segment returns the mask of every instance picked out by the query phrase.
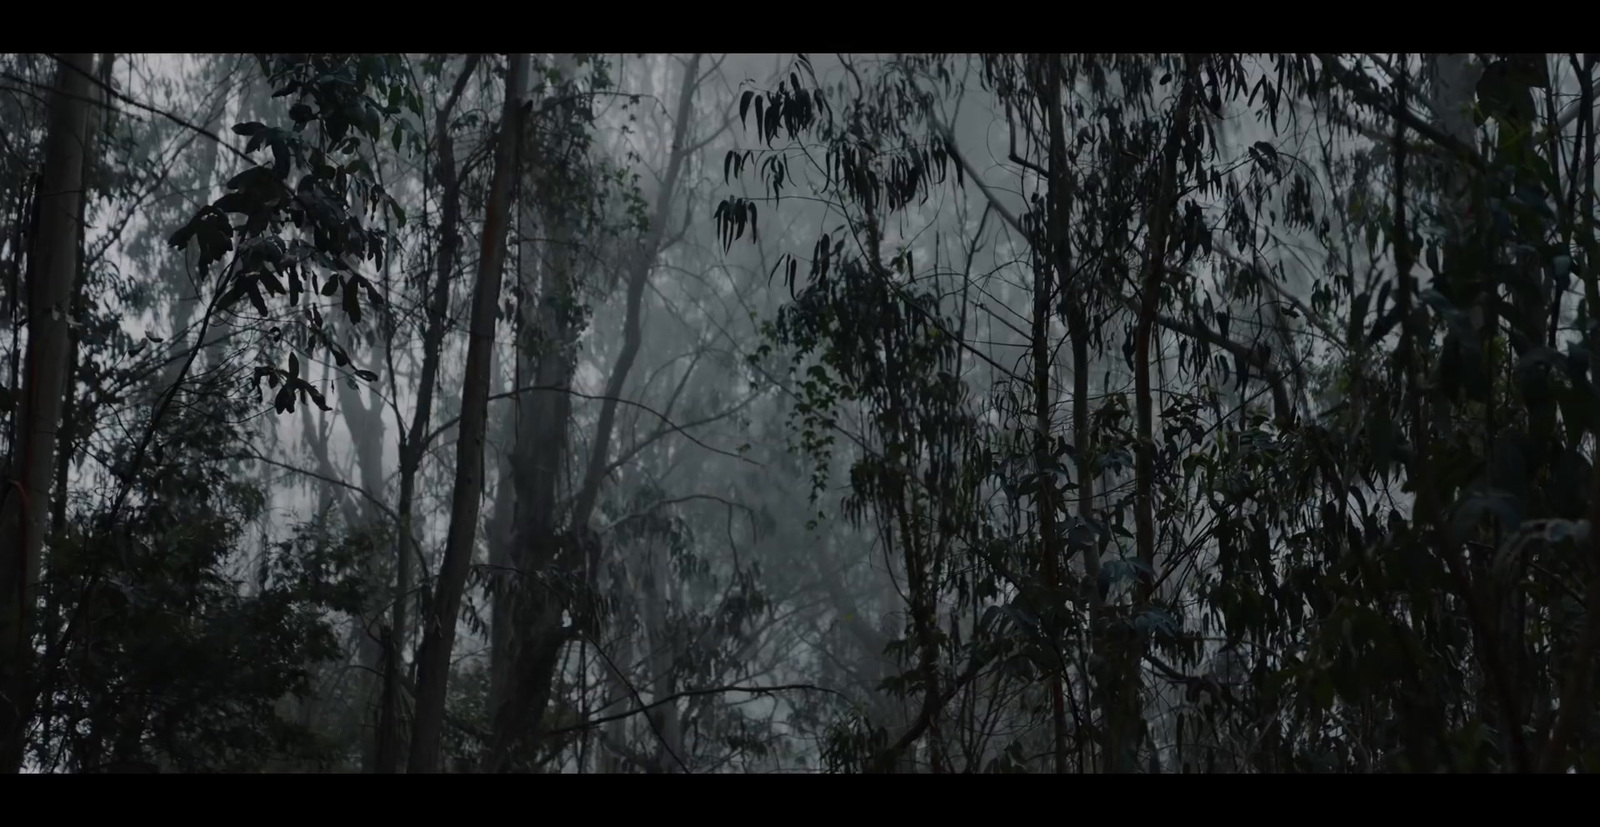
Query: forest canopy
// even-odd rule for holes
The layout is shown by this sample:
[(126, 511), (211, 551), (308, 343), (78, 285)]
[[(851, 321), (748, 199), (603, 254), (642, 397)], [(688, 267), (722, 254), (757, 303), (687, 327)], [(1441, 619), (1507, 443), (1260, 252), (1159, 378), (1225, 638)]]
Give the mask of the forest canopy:
[(1591, 354), (1598, 350), (1595, 54), (102, 54), (0, 54), (0, 766), (9, 772), (1194, 773), (1586, 772), (1600, 770), (1600, 474), (1600, 397)]

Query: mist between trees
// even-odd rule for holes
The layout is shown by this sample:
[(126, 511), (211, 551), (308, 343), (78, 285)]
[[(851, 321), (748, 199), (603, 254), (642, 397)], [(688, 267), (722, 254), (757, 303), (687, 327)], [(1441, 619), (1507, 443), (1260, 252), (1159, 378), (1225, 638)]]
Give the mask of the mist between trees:
[(1117, 772), (1578, 772), (1600, 769), (1600, 555), (1596, 347), (1595, 54), (242, 55), (0, 55), (0, 393), (7, 474), (0, 500), (0, 765), (13, 772)]

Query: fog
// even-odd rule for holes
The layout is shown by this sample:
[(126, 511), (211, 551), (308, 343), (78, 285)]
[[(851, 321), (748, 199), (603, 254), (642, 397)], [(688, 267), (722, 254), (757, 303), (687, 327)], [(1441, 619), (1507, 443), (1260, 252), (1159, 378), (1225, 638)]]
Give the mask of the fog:
[(566, 773), (1552, 771), (1593, 769), (1594, 675), (1588, 502), (1592, 417), (1582, 401), (1593, 287), (1593, 61), (1565, 55), (314, 55), (110, 54), (0, 57), (0, 251), (8, 311), (0, 342), (12, 488), (0, 521), (4, 598), (5, 761), (23, 772), (562, 772)]

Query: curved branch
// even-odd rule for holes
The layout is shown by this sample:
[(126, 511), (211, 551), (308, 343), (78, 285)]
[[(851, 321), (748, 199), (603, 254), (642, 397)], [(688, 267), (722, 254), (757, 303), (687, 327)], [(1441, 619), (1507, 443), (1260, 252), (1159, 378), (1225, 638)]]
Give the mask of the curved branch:
[(382, 500), (362, 487), (319, 472), (293, 465), (263, 456), (258, 451), (230, 456), (224, 458), (241, 461), (256, 461), (291, 472), (300, 474), (329, 484), (356, 492), (370, 502), (387, 517), (399, 525), (400, 521), (399, 515), (385, 504)]

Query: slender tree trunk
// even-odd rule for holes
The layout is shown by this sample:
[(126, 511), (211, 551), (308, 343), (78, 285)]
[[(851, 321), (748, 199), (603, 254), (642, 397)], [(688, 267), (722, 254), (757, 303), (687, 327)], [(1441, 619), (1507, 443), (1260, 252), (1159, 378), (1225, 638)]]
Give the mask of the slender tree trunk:
[[(491, 645), (491, 700), (493, 737), (485, 758), (485, 769), (496, 773), (511, 768), (525, 733), (538, 725), (548, 700), (549, 684), (563, 640), (560, 630), (561, 601), (544, 585), (557, 553), (556, 502), (562, 483), (572, 402), (567, 392), (575, 366), (577, 298), (572, 247), (575, 237), (565, 182), (572, 172), (552, 160), (569, 155), (560, 137), (535, 151), (538, 185), (523, 189), (522, 215), (539, 215), (550, 240), (543, 253), (538, 296), (519, 295), (520, 325), (517, 374), (543, 390), (518, 398), (514, 409), (516, 438), (511, 465), (512, 502), (509, 509), (507, 549), (496, 560), (507, 568), (494, 574), (501, 586), (496, 592)], [(570, 101), (556, 105), (550, 135), (565, 136), (578, 125), (574, 81), (577, 66), (570, 55), (561, 55), (554, 64), (562, 79), (557, 96)], [(525, 282), (528, 268), (541, 260), (538, 247), (525, 238), (519, 239)]]
[[(647, 572), (642, 581), (647, 639), (649, 643), (651, 679), (650, 691), (653, 699), (658, 701), (676, 692), (675, 665), (678, 652), (677, 645), (668, 628), (666, 599), (664, 592), (671, 578), (664, 548), (652, 548), (647, 555)], [(688, 756), (684, 750), (680, 711), (676, 701), (659, 707), (650, 713), (659, 742), (655, 763), (660, 771), (668, 773), (678, 772), (687, 766)]]
[[(1049, 354), (1054, 350), (1048, 342), (1051, 288), (1046, 261), (1053, 263), (1061, 299), (1074, 309), (1079, 303), (1067, 292), (1075, 288), (1071, 266), (1070, 225), (1073, 179), (1067, 158), (1061, 96), (1064, 81), (1061, 54), (1045, 55), (1041, 74), (1049, 142), (1048, 254), (1036, 269), (1033, 330), (1034, 386), (1038, 460), (1042, 469), (1055, 467), (1052, 432), (1050, 378), (1053, 365)], [(1045, 556), (1047, 583), (1053, 594), (1060, 588), (1061, 533), (1056, 524), (1056, 494), (1052, 472), (1040, 488), (1047, 493), (1041, 515), (1041, 547)], [(1064, 690), (1065, 664), (1059, 662), (1050, 686), (1053, 733), (1054, 772), (1067, 773), (1067, 723)], [(1075, 447), (1078, 455), (1077, 480), (1082, 489), (1093, 492), (1087, 472), (1087, 444), (1081, 442)], [(1076, 357), (1078, 340), (1085, 336), (1074, 315), (1069, 315)], [(1075, 365), (1075, 382), (1088, 376), (1082, 365)], [(1080, 401), (1086, 406), (1087, 394), (1075, 393), (1075, 408)], [(1062, 601), (1052, 596), (1051, 613), (1057, 612)], [(1054, 624), (1051, 635), (1059, 640), (1061, 624)], [(1098, 560), (1092, 565), (1098, 575)]]
[[(1136, 443), (1135, 448), (1135, 536), (1137, 557), (1146, 569), (1138, 574), (1133, 612), (1148, 608), (1155, 557), (1153, 399), (1150, 377), (1151, 343), (1160, 302), (1165, 258), (1170, 236), (1170, 216), (1176, 201), (1176, 171), (1178, 156), (1189, 129), (1191, 103), (1198, 80), (1195, 57), (1186, 55), (1183, 85), (1162, 154), (1159, 183), (1149, 207), (1145, 257), (1140, 288), (1140, 307), (1135, 336)], [(1129, 639), (1123, 653), (1123, 673), (1117, 692), (1118, 715), (1112, 719), (1109, 770), (1113, 772), (1132, 772), (1137, 766), (1137, 750), (1144, 737), (1141, 705), (1143, 642)]]
[[(602, 743), (605, 748), (600, 763), (600, 773), (623, 773), (624, 760), (634, 764), (641, 772), (649, 769), (642, 760), (636, 762), (630, 749), (626, 754), (628, 725), (626, 718), (606, 722), (602, 731)], [(625, 708), (633, 700), (622, 674), (608, 665), (604, 670), (605, 678), (607, 708)], [(613, 659), (623, 663), (630, 662), (634, 654), (633, 640), (625, 638), (620, 640), (611, 655)]]
[[(370, 407), (362, 401), (362, 393), (334, 377), (342, 413), (354, 446), (361, 487), (368, 496), (357, 500), (348, 494), (343, 498), (346, 505), (346, 529), (378, 531), (385, 520), (370, 498), (381, 498), (384, 490), (383, 459), (384, 425), (381, 402), (374, 398)], [(361, 627), (357, 641), (357, 654), (359, 665), (358, 695), (364, 727), (373, 723), (372, 736), (363, 745), (363, 772), (378, 772), (381, 732), (382, 704), (386, 645), (373, 619), (383, 614), (382, 604), (390, 602), (381, 598), (361, 612)], [(365, 578), (371, 584), (387, 583), (384, 561), (375, 550), (364, 564)]]
[[(689, 62), (680, 92), (669, 159), (647, 236), (630, 267), (623, 346), (607, 383), (583, 481), (575, 498), (565, 550), (567, 564), (581, 572), (590, 517), (594, 510), (610, 456), (609, 447), (617, 403), (641, 344), (641, 298), (665, 238), (665, 229), (687, 152), (685, 146), (700, 58), (698, 54)], [(513, 590), (515, 608), (511, 610), (517, 637), (502, 644), (501, 656), (510, 663), (511, 675), (502, 677), (494, 740), (485, 762), (491, 771), (506, 770), (513, 746), (526, 732), (537, 732), (549, 695), (552, 675), (565, 634), (559, 627), (561, 604), (551, 596), (524, 584)], [(571, 400), (560, 391), (536, 391), (531, 411), (542, 418), (519, 426), (519, 453), (524, 439), (533, 440), (529, 461), (516, 463), (519, 471), (517, 515), (518, 528), (529, 538), (514, 545), (525, 556), (516, 566), (519, 580), (556, 562), (553, 488), (565, 446), (565, 429)], [(562, 355), (553, 360), (542, 355), (535, 385), (563, 389), (570, 380), (570, 356)], [(570, 290), (569, 275), (546, 274), (552, 289)], [(560, 324), (548, 329), (547, 348), (569, 334)], [(569, 243), (556, 232), (562, 223), (558, 218), (551, 229), (554, 248)], [(555, 249), (550, 256), (553, 262), (564, 262), (567, 250)], [(558, 320), (546, 316), (541, 327)]]
[[(1593, 678), (1595, 661), (1600, 650), (1600, 540), (1591, 534), (1584, 566), (1587, 571), (1584, 600), (1584, 620), (1575, 651), (1569, 655), (1560, 689), (1560, 708), (1551, 726), (1551, 733), (1542, 754), (1539, 769), (1544, 772), (1564, 772), (1569, 765), (1567, 750), (1581, 739), (1585, 730), (1593, 733), (1595, 687)], [(1582, 145), (1574, 147), (1574, 153), (1582, 153), (1577, 176), (1569, 185), (1578, 188), (1578, 212), (1574, 222), (1586, 262), (1594, 262), (1600, 249), (1596, 242), (1594, 227), (1596, 169), (1595, 154), (1594, 69), (1596, 55), (1585, 54), (1579, 81), (1581, 87), (1579, 115), (1586, 127), (1578, 130)], [(1600, 526), (1600, 474), (1595, 474), (1591, 482), (1589, 517), (1591, 526)], [(1584, 268), (1582, 276), (1591, 295), (1596, 293), (1596, 280), (1592, 265)], [(1596, 444), (1591, 460), (1591, 467), (1600, 467), (1600, 444)]]
[(92, 56), (86, 53), (59, 56), (50, 116), (50, 126), (38, 208), (38, 222), (28, 283), (28, 322), (27, 365), (10, 474), (0, 513), (0, 689), (0, 769), (14, 773), (21, 768), (33, 698), (31, 625), (48, 511), (56, 438), (67, 381), (66, 371), (72, 291), (78, 268), (78, 223), (91, 86)]
[(439, 769), (445, 698), (457, 616), (470, 564), (477, 528), (483, 482), (483, 446), (487, 417), (489, 352), (494, 346), (494, 333), (505, 255), (505, 238), (527, 66), (526, 55), (509, 54), (503, 112), (495, 155), (495, 167), (482, 235), (482, 247), (470, 327), (471, 334), (464, 379), (451, 518), (437, 591), (431, 605), (419, 658), (416, 713), (408, 771), (436, 773)]
[[(522, 459), (517, 436), (524, 399), (514, 395), (499, 420), (500, 461), (491, 516), (485, 527), (488, 542), (491, 590), (489, 710), (498, 709), (503, 695), (509, 662), (504, 655), (510, 628), (510, 600), (504, 597), (501, 587), (508, 582), (514, 563), (513, 545), (516, 540), (516, 470)], [(519, 251), (517, 266), (517, 284), (511, 289), (518, 302), (513, 338), (518, 345), (511, 355), (512, 368), (508, 383), (499, 384), (501, 350), (496, 350), (491, 371), (496, 377), (496, 394), (506, 394), (531, 381), (533, 371), (523, 369), (529, 361), (522, 346), (526, 336), (527, 318), (533, 314), (526, 297), (535, 293), (528, 281), (527, 251)], [(519, 203), (516, 230), (519, 242), (534, 231), (523, 224), (527, 204)]]
[(385, 663), (385, 691), (379, 718), (377, 772), (398, 773), (404, 749), (399, 708), (401, 692), (387, 688), (389, 683), (401, 683), (399, 671), (410, 639), (409, 616), (412, 558), (420, 553), (413, 523), (416, 478), (427, 449), (427, 440), (449, 306), (452, 278), (460, 242), (460, 188), (449, 125), (452, 113), (482, 57), (478, 55), (468, 55), (449, 97), (435, 115), (436, 176), (440, 185), (440, 234), (423, 335), (423, 358), (412, 422), (398, 434), (399, 486), (397, 505), (398, 522), (395, 549), (396, 573), (388, 651), (393, 653)]
[(38, 222), (29, 264), (27, 364), (10, 476), (0, 517), (0, 662), (0, 756), (0, 766), (11, 772), (20, 768), (25, 746), (25, 730), (33, 699), (31, 623), (41, 559), (56, 439), (66, 389), (72, 295), (77, 275), (84, 157), (88, 137), (91, 55), (74, 53), (58, 59), (45, 166), (38, 201)]
[[(1063, 288), (1072, 354), (1073, 390), (1073, 437), (1077, 493), (1078, 518), (1088, 527), (1094, 524), (1096, 479), (1094, 438), (1091, 429), (1090, 400), (1090, 377), (1092, 366), (1089, 348), (1090, 324), (1086, 286), (1072, 267), (1069, 232), (1072, 206), (1070, 168), (1052, 187), (1062, 185), (1067, 194), (1055, 224), (1054, 250), (1058, 277), (1065, 282)], [(1097, 534), (1081, 549), (1090, 611), (1090, 652), (1102, 652), (1105, 623), (1104, 601), (1098, 587), (1101, 574), (1100, 547), (1101, 539)], [(1091, 677), (1086, 673), (1082, 677), (1086, 702), (1089, 697)], [(1052, 141), (1058, 132), (1064, 136), (1064, 128), (1059, 130), (1052, 122)], [(1053, 117), (1062, 107), (1058, 97), (1052, 109)]]
[(596, 502), (609, 456), (609, 441), (614, 424), (617, 402), (642, 342), (640, 316), (642, 296), (663, 242), (678, 179), (686, 159), (686, 142), (692, 114), (692, 103), (701, 55), (695, 54), (686, 68), (675, 115), (674, 132), (667, 171), (663, 177), (647, 238), (635, 258), (627, 289), (627, 306), (624, 333), (624, 344), (608, 380), (586, 474), (574, 508), (575, 525), (586, 525)]
[[(66, 372), (66, 389), (60, 426), (57, 435), (56, 476), (51, 507), (51, 535), (56, 536), (65, 529), (68, 498), (68, 476), (75, 440), (74, 426), (79, 342), (77, 333), (69, 327), (69, 342)], [(86, 191), (79, 200), (77, 230), (78, 264), (72, 292), (72, 319), (80, 321), (83, 312), (82, 295), (84, 280), (87, 211), (90, 203), (87, 193), (94, 162), (95, 135), (107, 121), (98, 108), (91, 108), (85, 133), (90, 138), (83, 153), (81, 178)], [(99, 56), (97, 71), (100, 83), (109, 88), (116, 55), (104, 53)], [(106, 97), (104, 90), (96, 89), (92, 91), (97, 101), (104, 101)]]

